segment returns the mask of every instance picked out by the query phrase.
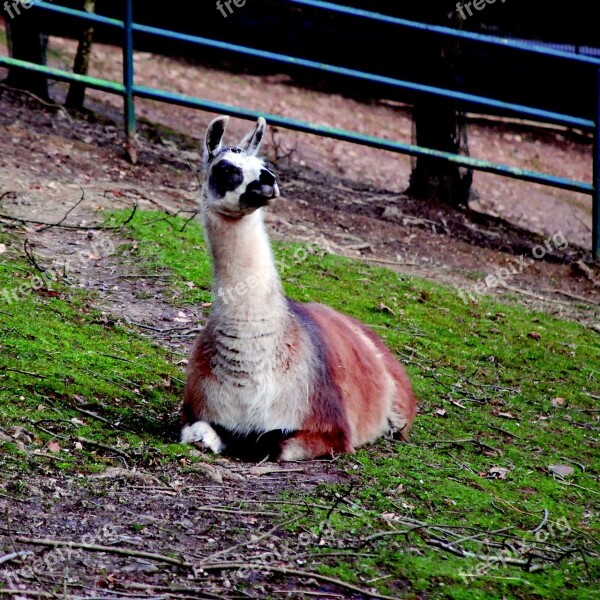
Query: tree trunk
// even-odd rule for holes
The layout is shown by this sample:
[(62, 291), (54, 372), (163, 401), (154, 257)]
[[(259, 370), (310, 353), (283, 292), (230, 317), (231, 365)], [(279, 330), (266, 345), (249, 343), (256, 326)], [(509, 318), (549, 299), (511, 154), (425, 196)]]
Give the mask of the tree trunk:
[[(468, 144), (466, 127), (463, 114), (458, 111), (451, 101), (438, 97), (424, 97), (415, 104), (413, 115), (413, 143), (424, 147), (456, 154), (468, 155)], [(408, 194), (414, 197), (424, 199), (434, 199), (455, 206), (468, 206), (473, 171), (450, 162), (428, 157), (418, 157), (413, 163)], [(424, 72), (434, 76), (433, 85), (451, 89), (455, 87), (455, 77), (456, 65), (459, 53), (459, 43), (455, 40), (433, 36), (422, 51), (424, 55)], [(440, 0), (432, 3), (437, 12), (449, 26), (459, 27), (455, 4), (446, 0)]]
[[(86, 24), (79, 41), (78, 47), (74, 62), (73, 73), (83, 75), (87, 75), (88, 71), (93, 42), (94, 27), (90, 24)], [(70, 85), (66, 101), (66, 106), (70, 108), (79, 109), (83, 108), (85, 96), (86, 87), (83, 83), (73, 82)], [(84, 0), (84, 11), (91, 13), (95, 13), (95, 0)]]
[[(6, 26), (9, 54), (13, 58), (41, 65), (46, 65), (46, 50), (48, 38), (41, 30), (39, 17), (34, 13), (28, 12), (23, 6), (5, 5), (2, 12)], [(29, 71), (16, 67), (12, 67), (6, 80), (6, 84), (13, 87), (29, 91), (43, 99), (49, 99), (47, 79), (45, 75)]]

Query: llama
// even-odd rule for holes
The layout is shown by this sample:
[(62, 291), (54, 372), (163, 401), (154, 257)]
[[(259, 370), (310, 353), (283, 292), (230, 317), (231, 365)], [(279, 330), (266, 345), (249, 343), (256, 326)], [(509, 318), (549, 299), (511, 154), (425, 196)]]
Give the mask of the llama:
[(219, 117), (211, 122), (206, 133), (204, 155), (206, 178), (201, 194), (201, 214), (212, 259), (215, 295), (211, 314), (194, 347), (189, 363), (182, 410), (182, 442), (197, 444), (214, 452), (259, 459), (266, 456), (283, 461), (298, 461), (349, 452), (386, 434), (406, 440), (416, 412), (416, 401), (406, 372), (376, 334), (359, 322), (319, 303), (301, 304), (288, 299), (283, 292), (264, 225), (262, 208), (279, 195), (277, 180), (257, 153), (267, 125), (263, 117), (236, 148), (221, 145), (229, 117)]

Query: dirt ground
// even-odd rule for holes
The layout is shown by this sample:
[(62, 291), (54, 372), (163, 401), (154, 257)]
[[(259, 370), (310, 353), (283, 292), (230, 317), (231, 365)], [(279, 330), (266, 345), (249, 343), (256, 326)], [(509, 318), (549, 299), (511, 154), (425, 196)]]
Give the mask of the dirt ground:
[[(581, 322), (600, 331), (600, 273), (589, 257), (590, 198), (478, 174), (475, 181), (479, 196), (469, 211), (456, 211), (432, 202), (414, 201), (403, 194), (411, 165), (409, 159), (322, 139), (278, 131), (265, 150), (278, 164), (283, 197), (267, 212), (268, 229), (275, 240), (310, 241), (324, 235), (335, 252), (464, 289), (504, 265), (515, 264), (519, 255), (531, 258), (534, 247), (561, 230), (569, 244), (561, 251), (554, 249), (510, 280), (509, 287), (490, 290), (493, 294)], [(321, 598), (367, 597), (323, 580), (306, 579), (301, 573), (311, 566), (296, 544), (292, 556), (284, 534), (272, 526), (286, 518), (276, 501), (281, 491), (308, 491), (324, 481), (346, 481), (333, 462), (270, 472), (227, 461), (200, 473), (130, 471), (126, 465), (98, 477), (61, 477), (53, 473), (24, 483), (19, 503), (7, 502), (0, 493), (0, 508), (7, 517), (0, 526), (3, 541), (62, 537), (105, 546), (127, 541), (127, 546), (183, 562), (182, 555), (206, 566), (204, 570), (143, 557), (48, 549), (44, 555), (54, 560), (53, 566), (30, 573), (16, 561), (2, 565), (4, 578), (17, 569), (41, 593), (59, 582), (74, 594), (100, 588), (127, 598), (178, 597), (163, 587), (177, 581), (180, 597), (241, 597), (228, 592), (237, 578), (249, 577), (242, 567), (246, 557), (260, 553), (272, 556), (273, 566), (294, 563), (299, 574), (273, 570), (262, 572), (253, 586), (258, 597), (285, 592), (286, 597), (305, 597), (307, 591)], [(114, 244), (125, 241), (116, 234), (54, 227), (41, 232), (39, 223), (57, 223), (89, 226), (102, 220), (102, 211), (138, 204), (142, 208), (175, 212), (196, 210), (199, 182), (189, 165), (199, 163), (198, 143), (172, 131), (192, 132), (197, 139), (213, 115), (140, 101), (139, 114), (166, 127), (140, 126), (138, 165), (130, 165), (123, 157), (117, 105), (116, 100), (93, 92), (88, 106), (95, 111), (81, 118), (0, 86), (0, 222), (9, 227), (20, 217), (38, 260), (45, 264), (68, 264), (72, 283), (94, 291), (98, 307), (112, 317), (124, 320), (185, 358), (204, 315), (201, 307), (186, 307), (183, 317), (190, 330), (164, 336), (160, 330), (180, 317), (181, 309), (170, 305), (168, 282), (125, 277), (135, 272), (135, 263), (102, 254), (83, 264), (75, 256), (106, 234)], [(404, 140), (410, 139), (410, 117), (405, 108), (384, 103), (362, 104), (350, 99), (301, 90), (283, 76), (267, 78), (207, 71), (168, 59), (139, 53), (135, 61), (141, 82), (302, 118), (310, 115), (328, 124)], [(525, 126), (481, 120), (472, 124), (472, 154), (541, 169), (569, 177), (590, 180), (591, 154), (589, 140), (573, 132), (537, 131)], [(119, 70), (112, 48), (97, 47), (92, 73), (116, 78)], [(210, 571), (226, 547), (228, 555), (240, 557), (240, 572)], [(336, 499), (315, 496), (315, 523)], [(52, 47), (66, 57), (73, 51), (72, 43), (52, 39)], [(248, 123), (231, 122), (231, 134), (241, 137)], [(241, 501), (259, 506), (257, 511), (236, 510)], [(21, 540), (18, 548), (37, 551), (40, 547)], [(64, 86), (55, 85), (52, 94), (58, 99), (64, 96)], [(193, 575), (205, 583), (200, 587), (186, 584)], [(349, 551), (339, 539), (339, 552)]]

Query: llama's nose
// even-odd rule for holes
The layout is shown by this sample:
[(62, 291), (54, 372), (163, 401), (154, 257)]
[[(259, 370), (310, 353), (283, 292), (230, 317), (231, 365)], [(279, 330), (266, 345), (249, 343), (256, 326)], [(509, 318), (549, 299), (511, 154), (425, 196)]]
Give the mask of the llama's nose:
[(274, 186), (276, 180), (275, 175), (266, 169), (261, 169), (259, 181), (261, 185)]

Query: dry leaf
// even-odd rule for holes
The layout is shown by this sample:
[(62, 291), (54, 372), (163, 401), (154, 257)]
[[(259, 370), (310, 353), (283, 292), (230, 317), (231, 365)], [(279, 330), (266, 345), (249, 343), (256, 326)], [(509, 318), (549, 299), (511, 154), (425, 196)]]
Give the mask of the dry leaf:
[(534, 331), (527, 334), (527, 337), (535, 340), (539, 340), (541, 339), (541, 335), (537, 332)]
[(558, 407), (564, 404), (565, 400), (566, 399), (559, 397), (557, 397), (551, 400), (551, 404), (555, 407)]
[(7, 248), (5, 244), (1, 244), (0, 242), (0, 254), (5, 253), (7, 250)]
[(570, 466), (566, 465), (549, 465), (548, 468), (552, 473), (561, 477), (566, 477), (572, 475), (574, 472), (574, 468)]
[(447, 416), (447, 411), (444, 409), (436, 409), (435, 414), (438, 416), (443, 417)]
[(50, 441), (47, 446), (48, 451), (51, 453), (58, 453), (61, 451), (61, 447), (58, 443), (54, 441)]
[(381, 516), (382, 519), (387, 522), (397, 522), (401, 520), (401, 517), (396, 513), (390, 512), (386, 512), (388, 513), (382, 513)]

